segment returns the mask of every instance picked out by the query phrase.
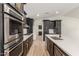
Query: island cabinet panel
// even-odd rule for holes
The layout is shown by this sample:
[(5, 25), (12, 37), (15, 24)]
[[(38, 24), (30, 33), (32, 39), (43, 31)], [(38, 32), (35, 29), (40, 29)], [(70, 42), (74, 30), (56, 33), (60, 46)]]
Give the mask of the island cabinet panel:
[(46, 38), (47, 45), (47, 49), (48, 51), (50, 56), (68, 56), (68, 54), (64, 51), (52, 41), (47, 37)]
[(62, 56), (63, 54), (61, 50), (56, 46), (54, 44), (54, 55), (57, 56)]
[(68, 56), (68, 54), (64, 51), (61, 49), (60, 50), (60, 46), (59, 48), (55, 43), (54, 45), (54, 56)]
[(53, 55), (54, 49), (53, 51), (54, 47), (53, 49), (53, 43), (50, 39), (46, 38), (47, 40), (47, 49), (51, 57), (52, 55), (53, 57)]

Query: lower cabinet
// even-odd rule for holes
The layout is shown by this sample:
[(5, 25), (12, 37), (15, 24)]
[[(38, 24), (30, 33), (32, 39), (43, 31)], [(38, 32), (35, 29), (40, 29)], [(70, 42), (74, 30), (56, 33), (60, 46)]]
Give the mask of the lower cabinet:
[(53, 46), (53, 42), (47, 38), (47, 49), (51, 57), (52, 55), (53, 57), (53, 48), (54, 50)]
[(23, 42), (23, 56), (27, 56), (26, 55), (28, 51), (28, 40), (27, 40)]
[(56, 45), (54, 43), (54, 56), (68, 56), (68, 54), (67, 54), (61, 49)]
[(47, 44), (47, 49), (51, 57), (52, 56), (68, 56), (68, 54), (67, 54), (59, 47), (52, 41), (48, 38), (46, 36)]
[(15, 56), (22, 55), (22, 51), (23, 53), (22, 48), (23, 43), (20, 43), (16, 48), (9, 52), (9, 56)]
[(23, 56), (26, 56), (33, 42), (33, 36), (30, 37), (23, 42)]

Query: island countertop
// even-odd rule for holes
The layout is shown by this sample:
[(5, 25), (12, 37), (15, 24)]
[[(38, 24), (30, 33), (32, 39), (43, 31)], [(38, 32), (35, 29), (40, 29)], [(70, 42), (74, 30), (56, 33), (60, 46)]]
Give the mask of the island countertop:
[(58, 35), (52, 35), (46, 34), (46, 38), (47, 37), (57, 45), (65, 52), (69, 55), (72, 56), (79, 56), (79, 45), (78, 41), (73, 40), (65, 37), (60, 39), (64, 39), (62, 40), (55, 40), (50, 37), (57, 36), (58, 38)]

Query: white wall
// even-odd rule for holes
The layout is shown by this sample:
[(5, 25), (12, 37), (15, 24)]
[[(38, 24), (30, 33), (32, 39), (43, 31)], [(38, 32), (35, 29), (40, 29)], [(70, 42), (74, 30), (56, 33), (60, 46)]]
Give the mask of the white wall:
[(79, 39), (79, 19), (71, 17), (63, 16), (65, 17), (61, 17), (62, 21), (61, 29), (62, 31), (62, 36), (64, 40), (64, 36), (66, 38), (72, 39), (70, 40), (75, 40), (77, 42)]
[(34, 21), (33, 32), (33, 39), (36, 40), (39, 35), (38, 34), (39, 31), (44, 31), (43, 30), (43, 28), (42, 29), (42, 30), (39, 30), (38, 27), (40, 25), (42, 25), (42, 27), (43, 27), (43, 21), (41, 20), (43, 19), (35, 19)]

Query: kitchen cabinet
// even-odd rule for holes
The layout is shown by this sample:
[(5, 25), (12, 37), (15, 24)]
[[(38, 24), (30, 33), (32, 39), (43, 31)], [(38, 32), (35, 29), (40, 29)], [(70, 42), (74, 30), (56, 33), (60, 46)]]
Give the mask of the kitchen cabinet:
[(52, 56), (68, 56), (68, 54), (64, 51), (52, 41), (47, 37), (46, 36), (47, 44), (47, 49), (51, 57)]
[(54, 21), (50, 21), (50, 29), (54, 29)]
[(23, 46), (22, 48), (23, 43), (20, 43), (18, 46), (11, 51), (9, 52), (9, 56), (15, 56), (22, 55), (23, 51), (22, 50)]
[(26, 55), (28, 51), (28, 40), (25, 40), (23, 43), (23, 56), (27, 56)]
[(26, 56), (28, 52), (29, 51), (31, 46), (32, 46), (33, 40), (33, 35), (31, 36), (24, 41), (23, 44), (23, 56)]
[(55, 20), (54, 23), (54, 30), (55, 34), (61, 34), (61, 20)]
[(44, 20), (43, 23), (43, 41), (45, 41), (45, 34), (48, 34), (49, 32), (49, 27), (50, 21), (48, 20)]
[(52, 53), (54, 52), (53, 48), (54, 50), (53, 46), (53, 42), (48, 38), (46, 38), (47, 42), (47, 49), (50, 55), (51, 56), (55, 55)]
[(33, 33), (33, 19), (29, 18), (26, 18), (26, 23), (29, 27), (27, 29), (27, 34), (29, 34)]
[(60, 34), (61, 36), (61, 20), (54, 20), (52, 21), (48, 20), (44, 20), (43, 23), (43, 41), (45, 41), (45, 34), (49, 34), (49, 29), (54, 29), (52, 30), (54, 34)]

